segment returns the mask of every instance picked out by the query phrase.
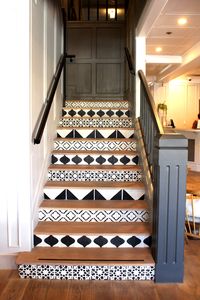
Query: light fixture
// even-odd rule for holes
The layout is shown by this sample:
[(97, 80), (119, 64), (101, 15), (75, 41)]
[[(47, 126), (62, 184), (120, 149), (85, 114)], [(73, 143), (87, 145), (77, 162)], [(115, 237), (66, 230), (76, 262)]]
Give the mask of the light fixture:
[(161, 52), (162, 50), (162, 48), (160, 47), (156, 47), (155, 50), (157, 52)]
[(187, 24), (187, 19), (188, 18), (182, 17), (178, 19), (177, 22), (180, 26), (182, 26), (186, 24)]
[(110, 19), (114, 19), (115, 17), (115, 9), (113, 8), (109, 8), (108, 10), (108, 14)]

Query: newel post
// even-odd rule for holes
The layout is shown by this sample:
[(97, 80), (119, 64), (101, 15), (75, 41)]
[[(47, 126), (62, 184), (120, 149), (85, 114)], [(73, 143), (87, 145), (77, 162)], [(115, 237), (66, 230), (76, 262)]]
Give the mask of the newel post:
[(184, 273), (184, 232), (185, 210), (186, 182), (187, 146), (188, 142), (184, 136), (176, 134), (165, 134), (156, 136), (154, 152), (154, 167), (153, 171), (154, 183), (154, 196), (152, 242), (152, 250), (156, 265), (155, 282), (182, 282)]

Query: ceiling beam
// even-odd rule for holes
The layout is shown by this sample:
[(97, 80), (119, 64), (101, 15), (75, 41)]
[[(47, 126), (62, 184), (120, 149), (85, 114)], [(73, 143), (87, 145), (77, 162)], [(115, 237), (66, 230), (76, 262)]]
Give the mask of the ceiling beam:
[(161, 63), (166, 64), (178, 64), (182, 63), (182, 56), (168, 55), (146, 55), (146, 63), (156, 63), (163, 64)]
[(168, 1), (169, 0), (148, 0), (146, 5), (141, 16), (136, 29), (136, 35), (138, 36), (142, 36), (147, 37), (155, 22), (165, 7)]
[(195, 70), (196, 67), (200, 65), (200, 55), (199, 57), (200, 49), (200, 42), (199, 42), (194, 46), (182, 56), (182, 62), (176, 69), (171, 72), (168, 72), (160, 74), (161, 75), (156, 78), (160, 81), (168, 81), (178, 77), (182, 75), (184, 75), (193, 70)]

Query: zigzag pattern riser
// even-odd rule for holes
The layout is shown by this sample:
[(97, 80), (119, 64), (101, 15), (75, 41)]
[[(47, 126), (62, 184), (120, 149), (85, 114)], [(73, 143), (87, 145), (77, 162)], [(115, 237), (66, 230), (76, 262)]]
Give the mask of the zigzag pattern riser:
[(115, 140), (111, 141), (101, 140), (103, 141), (96, 140), (94, 139), (93, 141), (81, 140), (71, 140), (73, 141), (67, 140), (68, 141), (62, 140), (56, 140), (54, 143), (54, 150), (71, 150), (80, 151), (84, 150), (91, 151), (136, 151), (136, 142), (134, 141), (119, 141)]
[(40, 208), (39, 213), (39, 221), (62, 222), (148, 222), (149, 218), (149, 212), (146, 210), (139, 210), (141, 209), (133, 210), (113, 210), (115, 209), (109, 210), (98, 210), (86, 209), (88, 210), (80, 209), (66, 209), (44, 208)]
[(94, 119), (90, 118), (72, 118), (68, 117), (66, 118), (62, 118), (59, 122), (59, 126), (66, 127), (86, 127), (90, 128), (94, 127), (111, 128), (119, 127), (128, 128), (132, 128), (132, 120), (129, 118), (108, 118), (110, 117), (104, 118), (98, 118)]
[(145, 248), (151, 246), (151, 236), (148, 234), (136, 234), (138, 235), (122, 234), (117, 235), (115, 234), (105, 234), (101, 235), (97, 234), (86, 234), (88, 235), (78, 234), (74, 235), (72, 234), (66, 235), (68, 234), (58, 234), (60, 235), (52, 234), (34, 234), (34, 247), (64, 247), (87, 248), (128, 248)]
[(115, 265), (57, 265), (42, 264), (38, 265), (30, 265), (22, 264), (18, 266), (19, 274), (21, 278), (40, 279), (48, 279), (55, 280), (53, 279), (64, 280), (154, 280), (155, 272), (155, 267), (146, 265), (141, 266), (123, 265), (125, 264), (120, 265), (115, 263)]
[(66, 138), (95, 138), (99, 139), (110, 138), (114, 139), (119, 138), (121, 139), (126, 138), (134, 138), (134, 130), (132, 129), (120, 129), (116, 130), (114, 129), (105, 129), (107, 130), (101, 129), (96, 130), (90, 129), (80, 129), (76, 128), (78, 129), (57, 129), (57, 137)]
[(126, 165), (130, 166), (133, 165), (138, 165), (138, 161), (139, 161), (138, 155), (131, 154), (131, 155), (128, 154), (124, 155), (116, 154), (114, 155), (110, 154), (105, 154), (99, 155), (90, 153), (89, 155), (87, 154), (69, 154), (65, 155), (59, 154), (53, 154), (52, 157), (52, 164), (76, 165), (97, 165), (95, 166), (102, 165), (117, 165), (121, 166)]
[(52, 199), (79, 200), (143, 200), (145, 191), (142, 189), (136, 190), (138, 189), (131, 189), (109, 188), (101, 188), (93, 189), (88, 187), (84, 189), (80, 188), (70, 188), (66, 189), (58, 188), (44, 188), (44, 199)]
[(79, 109), (63, 108), (63, 109), (62, 113), (63, 117), (97, 117), (101, 118), (104, 117), (121, 118), (121, 117), (125, 118), (130, 117), (130, 111), (127, 109), (89, 109), (85, 108), (83, 109)]
[(109, 181), (114, 182), (112, 181), (127, 182), (137, 182), (141, 181), (142, 176), (142, 172), (138, 170), (128, 171), (119, 171), (117, 170), (113, 171), (105, 170), (107, 171), (95, 170), (89, 170), (83, 171), (79, 170), (75, 170), (71, 169), (73, 170), (49, 170), (48, 173), (48, 180), (51, 181), (88, 181), (86, 182), (95, 181)]
[(74, 100), (72, 101), (68, 100), (66, 101), (65, 102), (65, 107), (72, 108), (111, 108), (109, 109), (116, 108), (114, 109), (128, 108), (128, 101), (82, 101)]

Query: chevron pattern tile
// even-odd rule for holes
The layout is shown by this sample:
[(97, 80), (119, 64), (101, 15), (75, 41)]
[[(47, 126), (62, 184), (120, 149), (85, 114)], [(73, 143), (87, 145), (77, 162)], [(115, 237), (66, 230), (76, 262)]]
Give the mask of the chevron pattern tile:
[(63, 116), (59, 122), (51, 156), (51, 164), (48, 169), (48, 177), (43, 189), (44, 198), (38, 210), (38, 223), (33, 233), (34, 249), (29, 253), (21, 253), (17, 260), (20, 278), (40, 279), (77, 280), (153, 280), (155, 275), (155, 264), (150, 253), (151, 241), (151, 226), (149, 225), (150, 217), (147, 203), (145, 199), (145, 188), (143, 182), (143, 177), (134, 131), (133, 123), (130, 114), (128, 102), (123, 100), (69, 100), (65, 102), (62, 112)]

